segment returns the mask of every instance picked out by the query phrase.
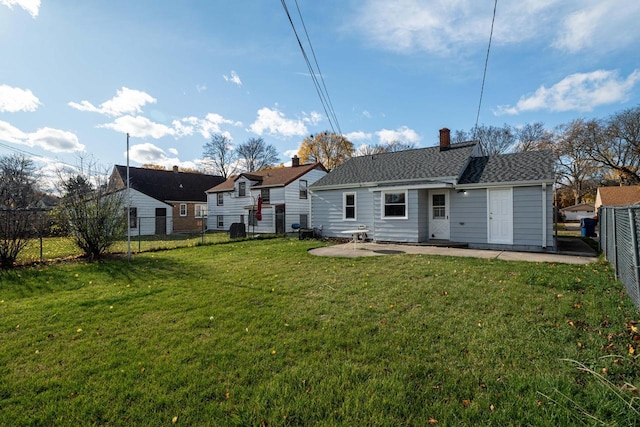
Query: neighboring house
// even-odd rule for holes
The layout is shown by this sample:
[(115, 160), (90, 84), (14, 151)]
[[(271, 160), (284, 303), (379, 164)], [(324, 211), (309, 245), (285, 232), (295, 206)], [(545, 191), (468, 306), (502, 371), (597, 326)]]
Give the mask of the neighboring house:
[(560, 212), (564, 215), (566, 221), (578, 221), (585, 218), (593, 218), (595, 215), (595, 209), (593, 203), (581, 203), (561, 209), (560, 208)]
[(551, 151), (537, 151), (489, 156), (483, 156), (479, 145), (473, 142), (450, 144), (450, 132), (447, 128), (440, 130), (440, 145), (435, 147), (355, 157), (335, 169), (310, 187), (312, 198), (312, 227), (321, 228), (324, 237), (347, 237), (346, 231), (366, 227), (367, 237), (377, 241), (420, 243), (445, 242), (466, 244), (470, 247), (538, 251), (556, 249), (553, 226), (552, 186), (554, 182), (554, 159)]
[(595, 205), (596, 213), (601, 206), (627, 206), (640, 204), (640, 186), (612, 186), (610, 187), (599, 187), (597, 190)]
[[(298, 224), (303, 228), (309, 227), (311, 210), (308, 187), (328, 173), (321, 163), (300, 165), (297, 156), (292, 159), (292, 166), (242, 173), (231, 177), (224, 182), (208, 190), (209, 229), (228, 230), (232, 223), (245, 223), (247, 231), (259, 233), (284, 233), (292, 231), (292, 224)], [(262, 219), (257, 221), (255, 217), (259, 197), (262, 197)]]
[[(224, 181), (222, 177), (218, 176), (187, 172), (180, 172), (175, 165), (172, 171), (130, 167), (129, 171), (130, 183), (130, 226), (132, 235), (157, 235), (171, 234), (175, 232), (194, 232), (201, 231), (206, 224), (207, 208), (205, 191), (210, 188)], [(120, 191), (126, 191), (127, 166), (115, 165), (109, 183), (110, 188)]]

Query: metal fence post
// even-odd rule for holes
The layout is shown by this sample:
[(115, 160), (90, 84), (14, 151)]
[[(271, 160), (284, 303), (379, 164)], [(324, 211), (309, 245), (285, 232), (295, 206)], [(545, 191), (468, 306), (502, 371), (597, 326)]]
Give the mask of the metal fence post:
[(634, 271), (635, 279), (634, 283), (636, 288), (636, 295), (640, 296), (640, 280), (639, 259), (638, 248), (637, 231), (635, 210), (632, 208), (628, 209), (629, 218), (631, 226), (630, 228), (631, 234), (631, 243), (633, 247), (633, 251)]
[(617, 232), (616, 220), (617, 216), (617, 210), (611, 208), (610, 211), (612, 214), (612, 229), (613, 243), (612, 247), (614, 248), (613, 253), (613, 258), (612, 262), (614, 269), (615, 279), (618, 280), (618, 264), (617, 259), (618, 261)]

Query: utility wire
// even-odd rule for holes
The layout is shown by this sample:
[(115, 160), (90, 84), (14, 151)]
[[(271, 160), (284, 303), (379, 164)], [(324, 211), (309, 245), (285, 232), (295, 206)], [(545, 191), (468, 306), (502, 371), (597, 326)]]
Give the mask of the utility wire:
[[(281, 0), (283, 8), (287, 16), (303, 56), (306, 63), (321, 103), (328, 120), (333, 133), (336, 133), (336, 128), (339, 128), (335, 114), (332, 109), (330, 102), (327, 100), (328, 96), (328, 92), (326, 96), (321, 87), (314, 69), (299, 36), (285, 0)], [(321, 75), (319, 69), (317, 73)], [(334, 126), (334, 121), (336, 122), (336, 126)], [(309, 39), (307, 33), (307, 39)], [(298, 9), (300, 14), (299, 7)], [(297, 7), (297, 0), (296, 5)]]
[(295, 0), (296, 7), (307, 39), (307, 41), (311, 50), (314, 61), (320, 77), (326, 98), (331, 113), (339, 133), (342, 134), (342, 132), (330, 98), (329, 93), (327, 88), (314, 50), (303, 18), (297, 0)]
[(497, 0), (495, 0), (494, 3), (493, 15), (492, 20), (489, 41), (485, 60), (483, 76), (480, 95), (478, 108), (476, 118), (474, 129), (474, 139), (477, 132), (478, 124), (485, 84), (489, 57), (495, 20), (497, 5)]

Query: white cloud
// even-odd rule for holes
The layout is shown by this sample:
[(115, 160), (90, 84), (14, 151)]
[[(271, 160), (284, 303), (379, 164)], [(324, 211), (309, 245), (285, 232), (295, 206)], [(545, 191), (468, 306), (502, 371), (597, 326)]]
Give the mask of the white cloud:
[(344, 136), (351, 142), (365, 140), (369, 140), (373, 137), (371, 133), (366, 133), (362, 131), (356, 131), (354, 132), (348, 133)]
[(303, 122), (314, 126), (321, 122), (323, 117), (320, 113), (313, 111), (312, 112), (308, 114), (303, 112)]
[[(344, 27), (349, 31), (358, 30), (369, 44), (383, 49), (407, 54), (422, 51), (438, 54), (443, 56), (467, 52), (476, 53), (479, 46), (486, 46), (493, 13), (492, 3), (474, 0), (433, 0), (428, 2), (419, 0), (366, 0), (361, 2)], [(557, 48), (574, 52), (586, 49), (634, 46), (640, 33), (640, 28), (637, 24), (640, 2), (623, 2), (592, 0), (523, 0), (515, 2), (503, 2), (498, 4), (492, 42), (498, 45), (518, 44), (524, 42), (542, 42)]]
[(179, 151), (175, 148), (170, 148), (168, 149), (169, 153), (170, 153), (177, 156), (179, 153)]
[(77, 136), (71, 132), (44, 127), (33, 133), (28, 134), (26, 144), (30, 146), (39, 147), (45, 150), (53, 152), (71, 152), (84, 151), (85, 147), (84, 145), (79, 143)]
[(192, 124), (197, 126), (202, 136), (206, 138), (209, 138), (211, 134), (220, 134), (229, 135), (229, 133), (222, 132), (221, 125), (243, 126), (241, 122), (227, 119), (220, 115), (215, 113), (208, 113), (204, 119), (199, 119), (192, 117), (188, 119)]
[(257, 135), (261, 135), (264, 133), (274, 136), (287, 137), (307, 135), (308, 131), (307, 128), (302, 120), (295, 120), (287, 119), (284, 114), (276, 109), (271, 109), (267, 107), (262, 107), (258, 112), (258, 116), (255, 122), (250, 125), (249, 130)]
[(407, 127), (408, 126), (404, 126), (395, 130), (383, 129), (379, 131), (375, 132), (375, 134), (379, 139), (379, 143), (390, 143), (395, 141), (405, 143), (415, 143), (419, 142), (421, 138), (414, 130)]
[(197, 84), (196, 87), (197, 92), (200, 93), (207, 90), (207, 89), (206, 85), (201, 85)]
[(97, 107), (88, 101), (84, 100), (79, 103), (73, 102), (68, 103), (69, 106), (80, 111), (96, 112), (102, 114), (110, 116), (120, 116), (124, 114), (141, 113), (143, 106), (149, 103), (156, 103), (157, 100), (145, 92), (133, 89), (122, 87), (113, 98), (104, 102)]
[(513, 115), (528, 111), (546, 110), (553, 111), (591, 111), (597, 106), (623, 102), (629, 99), (631, 90), (640, 80), (640, 70), (636, 69), (626, 79), (620, 78), (617, 71), (607, 70), (599, 70), (588, 73), (577, 73), (568, 76), (549, 88), (542, 86), (531, 95), (521, 97), (515, 106), (499, 106), (494, 114), (498, 115), (505, 114)]
[(25, 133), (13, 126), (8, 122), (0, 121), (0, 140), (12, 143), (16, 143), (20, 144), (27, 138)]
[(590, 0), (580, 4), (580, 9), (564, 16), (561, 25), (561, 29), (552, 44), (556, 48), (574, 53), (588, 50), (592, 55), (594, 51), (606, 51), (613, 48), (618, 49), (637, 42), (637, 38), (640, 34), (640, 29), (637, 24), (640, 13), (640, 2), (626, 2), (623, 7), (617, 2), (596, 1)]
[(156, 123), (142, 116), (135, 116), (128, 115), (119, 117), (111, 123), (102, 124), (97, 126), (99, 128), (108, 128), (123, 133), (129, 133), (130, 136), (142, 138), (147, 137), (158, 139), (168, 135), (173, 136), (177, 135), (179, 133), (174, 129), (162, 124)]
[(223, 76), (224, 80), (228, 82), (232, 83), (238, 86), (242, 86), (242, 82), (238, 74), (233, 70), (232, 70), (230, 76), (224, 75)]
[(77, 136), (71, 132), (45, 127), (31, 133), (26, 133), (6, 122), (0, 120), (0, 140), (12, 143), (24, 145), (30, 147), (38, 147), (51, 152), (76, 152), (85, 150), (85, 146), (79, 143)]
[[(175, 165), (185, 168), (195, 169), (199, 166), (194, 162), (188, 161), (182, 162), (176, 157), (169, 157), (165, 151), (159, 147), (151, 143), (134, 144), (130, 147), (129, 154), (131, 160), (140, 164), (152, 164), (164, 166), (166, 168), (171, 168)], [(177, 155), (177, 150), (173, 149), (167, 150), (172, 154)], [(126, 158), (126, 151), (124, 155)]]
[(16, 5), (20, 7), (26, 11), (34, 18), (38, 17), (39, 9), (41, 4), (41, 0), (0, 0), (0, 4), (4, 5), (12, 9)]
[(362, 117), (363, 116), (366, 118), (370, 119), (372, 116), (370, 112), (366, 110), (365, 109), (362, 113)]
[(31, 90), (17, 88), (2, 84), (0, 87), (0, 112), (16, 112), (20, 111), (31, 112), (35, 111), (41, 103), (37, 97), (33, 94)]

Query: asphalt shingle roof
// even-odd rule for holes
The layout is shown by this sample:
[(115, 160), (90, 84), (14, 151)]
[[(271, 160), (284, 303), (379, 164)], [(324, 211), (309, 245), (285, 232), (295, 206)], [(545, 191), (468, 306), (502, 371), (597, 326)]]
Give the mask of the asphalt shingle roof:
[(613, 186), (609, 187), (599, 187), (598, 192), (600, 195), (600, 200), (603, 206), (623, 206), (632, 205), (640, 203), (640, 186)]
[(524, 181), (553, 181), (555, 177), (555, 160), (553, 154), (550, 150), (543, 150), (518, 153), (505, 154), (472, 158), (470, 163), (459, 181), (459, 184), (479, 184), (500, 183)]
[(396, 152), (354, 157), (335, 169), (312, 185), (311, 187), (336, 186), (360, 183), (389, 183), (422, 180), (427, 181), (434, 179), (448, 177), (457, 177), (467, 162), (475, 146), (475, 143), (451, 144), (449, 149), (441, 151), (439, 146), (426, 148), (408, 150)]
[[(197, 173), (181, 172), (131, 167), (129, 168), (130, 184), (131, 188), (139, 191), (149, 196), (162, 201), (178, 201), (207, 202), (206, 190), (224, 181), (221, 176), (209, 175)], [(126, 182), (127, 173), (126, 166), (116, 165), (113, 171), (120, 176), (121, 184)]]
[(262, 187), (285, 186), (312, 170), (317, 168), (327, 171), (321, 163), (314, 163), (312, 164), (307, 164), (294, 167), (286, 167), (267, 169), (231, 176), (225, 181), (207, 190), (207, 192), (217, 192), (232, 191), (234, 188), (234, 184), (238, 177), (242, 175), (253, 181), (260, 181), (253, 187)]

